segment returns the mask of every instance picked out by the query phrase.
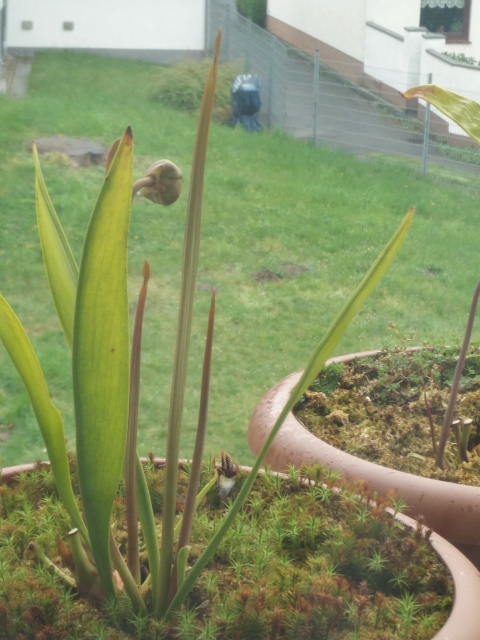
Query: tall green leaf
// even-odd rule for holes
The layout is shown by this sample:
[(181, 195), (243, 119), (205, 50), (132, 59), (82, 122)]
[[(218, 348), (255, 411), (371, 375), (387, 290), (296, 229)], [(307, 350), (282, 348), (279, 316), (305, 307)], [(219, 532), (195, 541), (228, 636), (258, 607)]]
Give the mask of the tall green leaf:
[(45, 444), (54, 475), (56, 484), (62, 499), (73, 521), (86, 540), (88, 540), (84, 523), (81, 517), (72, 489), (63, 422), (60, 414), (52, 402), (40, 364), (24, 329), (14, 312), (5, 299), (0, 295), (0, 338), (25, 385)]
[(73, 346), (73, 373), (78, 469), (83, 508), (95, 560), (106, 595), (114, 596), (109, 551), (110, 513), (123, 469), (128, 415), (129, 375), (129, 332), (127, 286), (127, 244), (132, 184), (133, 139), (129, 128), (121, 141), (106, 177), (87, 231), (80, 269), (76, 301)]
[(424, 85), (414, 87), (406, 91), (403, 95), (406, 99), (418, 98), (427, 101), (456, 123), (465, 130), (467, 134), (480, 143), (480, 104), (450, 91), (441, 88), (435, 85)]
[(34, 145), (33, 152), (35, 171), (35, 183), (37, 222), (41, 247), (49, 285), (60, 322), (68, 344), (72, 348), (75, 300), (78, 276), (78, 269), (66, 237), (48, 194), (41, 170), (39, 159), (36, 147)]
[(318, 374), (342, 337), (351, 322), (384, 274), (404, 241), (413, 220), (414, 211), (412, 207), (407, 214), (399, 227), (359, 285), (315, 348), (301, 378), (295, 387), (264, 444), (256, 460), (235, 501), (228, 511), (224, 520), (204, 551), (185, 578), (171, 603), (166, 615), (168, 616), (179, 607), (197, 579), (200, 573), (213, 556), (221, 541), (231, 526), (234, 519), (246, 500), (267, 452), (271, 444), (278, 433), (286, 417)]

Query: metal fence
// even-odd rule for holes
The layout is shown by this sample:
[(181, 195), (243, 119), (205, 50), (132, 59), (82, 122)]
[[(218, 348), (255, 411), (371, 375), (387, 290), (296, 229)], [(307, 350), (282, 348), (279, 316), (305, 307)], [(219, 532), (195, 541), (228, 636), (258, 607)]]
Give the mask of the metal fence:
[[(279, 128), (296, 137), (334, 148), (348, 150), (360, 155), (376, 153), (393, 156), (408, 156), (416, 159), (424, 175), (434, 167), (439, 175), (448, 178), (453, 172), (458, 180), (468, 182), (480, 175), (480, 147), (464, 137), (450, 135), (440, 119), (423, 108), (400, 106), (399, 92), (391, 87), (399, 85), (393, 71), (382, 69), (376, 74), (383, 82), (376, 82), (353, 68), (342, 74), (336, 71), (315, 52), (307, 53), (286, 45), (271, 34), (237, 13), (232, 0), (209, 0), (207, 15), (207, 45), (211, 51), (217, 28), (222, 28), (223, 35), (221, 56), (224, 61), (243, 60), (244, 70), (257, 74), (262, 80), (262, 105), (261, 118), (265, 126)], [(435, 80), (427, 77), (420, 79), (419, 84)]]
[(287, 80), (284, 73), (288, 62), (288, 50), (277, 38), (239, 14), (236, 10), (233, 2), (226, 0), (209, 0), (207, 11), (207, 48), (212, 51), (215, 37), (218, 29), (222, 28), (222, 37), (221, 60), (226, 61), (242, 60), (244, 64), (244, 71), (254, 73), (262, 79), (262, 120), (267, 127), (285, 129), (285, 121), (287, 90)]

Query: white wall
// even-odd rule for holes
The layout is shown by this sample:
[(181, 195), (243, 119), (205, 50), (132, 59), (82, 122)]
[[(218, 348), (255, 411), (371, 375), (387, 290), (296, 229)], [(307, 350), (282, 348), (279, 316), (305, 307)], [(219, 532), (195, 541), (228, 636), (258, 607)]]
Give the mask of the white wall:
[[(402, 35), (374, 26), (370, 22), (367, 26), (364, 70), (368, 75), (401, 92), (415, 85), (428, 83), (430, 73), (433, 83), (469, 98), (480, 102), (480, 67), (456, 62), (443, 54), (447, 48), (444, 36), (437, 34), (431, 34), (423, 30), (404, 30)], [(460, 128), (433, 108), (434, 112), (448, 122), (450, 133), (466, 135)]]
[(413, 84), (418, 84), (416, 76), (413, 83), (408, 63), (406, 59), (406, 51), (411, 48), (407, 46), (405, 31), (402, 35), (395, 31), (381, 27), (375, 22), (368, 22), (366, 26), (365, 54), (364, 59), (364, 70), (370, 76), (400, 91), (404, 91)]
[(367, 21), (373, 21), (390, 30), (402, 32), (405, 26), (413, 27), (419, 25), (420, 10), (420, 0), (268, 0), (267, 13), (273, 17), (361, 61), (364, 61), (365, 37), (365, 25)]
[[(369, 20), (403, 36), (406, 27), (418, 27), (420, 23), (420, 14), (421, 0), (267, 0), (267, 14), (359, 60), (364, 62), (365, 50), (365, 25)], [(470, 23), (470, 42), (466, 44), (446, 44), (444, 50), (468, 55), (480, 60), (480, 0), (472, 0)]]
[(366, 21), (372, 21), (377, 23), (388, 29), (402, 34), (405, 27), (417, 27), (420, 23), (420, 0), (367, 0), (366, 13)]
[(367, 0), (268, 0), (267, 13), (273, 17), (329, 45), (338, 49), (359, 60), (363, 60), (364, 38), (365, 10)]
[[(8, 48), (56, 48), (133, 50), (204, 50), (205, 0), (7, 0), (7, 31), (6, 44)], [(73, 31), (64, 30), (63, 22), (74, 22)], [(32, 23), (32, 29), (24, 30), (21, 24), (26, 21)]]

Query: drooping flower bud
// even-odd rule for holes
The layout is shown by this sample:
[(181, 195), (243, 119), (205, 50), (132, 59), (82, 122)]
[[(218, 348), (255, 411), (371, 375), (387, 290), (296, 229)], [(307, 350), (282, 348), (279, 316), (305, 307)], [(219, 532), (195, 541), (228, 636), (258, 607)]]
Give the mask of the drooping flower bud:
[(142, 187), (140, 190), (141, 195), (157, 204), (170, 205), (177, 201), (181, 193), (182, 179), (182, 173), (178, 166), (168, 160), (161, 160), (152, 164), (147, 171), (146, 178), (150, 178), (151, 184)]

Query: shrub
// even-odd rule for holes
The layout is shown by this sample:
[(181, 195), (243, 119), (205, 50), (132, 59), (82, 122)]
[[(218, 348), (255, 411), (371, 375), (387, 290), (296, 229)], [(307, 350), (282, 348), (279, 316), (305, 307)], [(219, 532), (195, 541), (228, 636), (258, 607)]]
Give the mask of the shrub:
[[(151, 98), (168, 106), (193, 113), (198, 112), (201, 102), (203, 93), (205, 76), (211, 63), (211, 58), (201, 60), (184, 60), (175, 65), (161, 67), (152, 82)], [(228, 122), (231, 114), (231, 85), (236, 76), (243, 71), (243, 64), (238, 62), (219, 64), (218, 82), (213, 113), (213, 118), (217, 121), (224, 123)]]
[(266, 12), (267, 0), (236, 0), (236, 5), (238, 12), (253, 21), (254, 23), (263, 28), (266, 26)]

